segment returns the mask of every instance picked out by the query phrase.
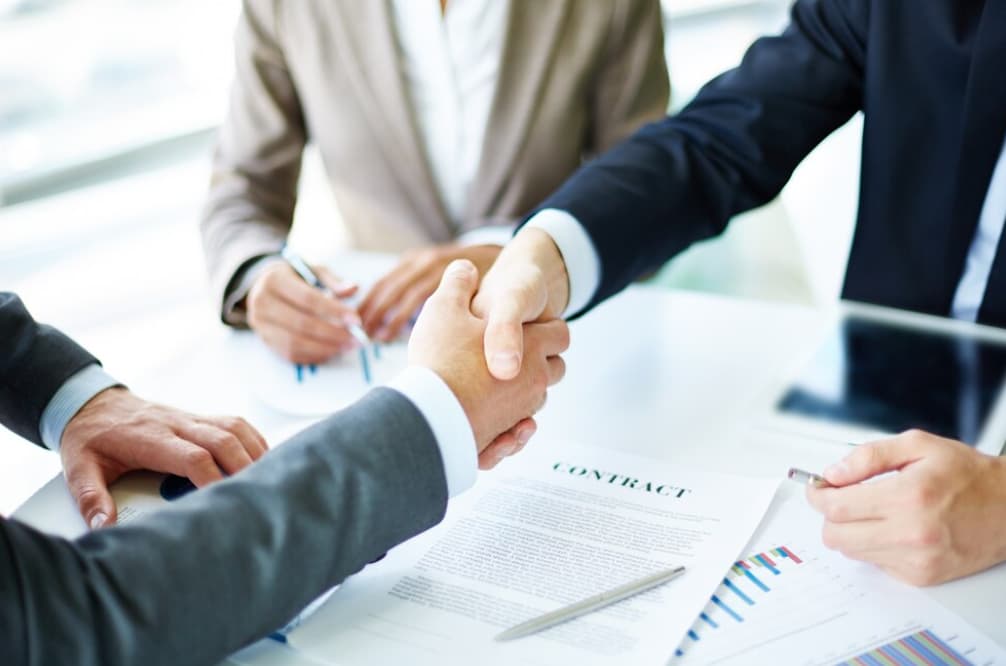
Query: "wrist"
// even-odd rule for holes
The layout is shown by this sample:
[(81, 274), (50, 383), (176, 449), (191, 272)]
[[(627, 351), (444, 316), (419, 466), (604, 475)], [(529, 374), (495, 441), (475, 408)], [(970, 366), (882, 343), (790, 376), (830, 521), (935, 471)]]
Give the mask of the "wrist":
[(569, 302), (570, 288), (568, 273), (561, 253), (553, 238), (546, 232), (537, 228), (524, 228), (518, 232), (511, 243), (517, 256), (522, 256), (540, 270), (545, 281), (548, 299), (545, 314), (549, 317), (558, 317), (566, 308)]

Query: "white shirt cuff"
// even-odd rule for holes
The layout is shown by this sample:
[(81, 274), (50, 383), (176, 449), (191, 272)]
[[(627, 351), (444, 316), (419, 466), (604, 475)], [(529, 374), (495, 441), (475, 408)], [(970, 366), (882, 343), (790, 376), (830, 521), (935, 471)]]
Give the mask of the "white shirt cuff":
[(55, 451), (59, 450), (62, 435), (67, 425), (82, 407), (99, 393), (107, 389), (121, 384), (96, 364), (92, 364), (72, 375), (57, 391), (49, 401), (41, 416), (39, 428), (43, 443), (49, 449)]
[(393, 380), (388, 386), (402, 394), (414, 404), (426, 420), (437, 442), (443, 462), (449, 497), (453, 497), (468, 489), (475, 483), (477, 472), (476, 443), (470, 423), (460, 403), (445, 382), (434, 371), (418, 366), (410, 366)]
[(524, 228), (537, 228), (550, 235), (558, 248), (565, 264), (569, 282), (569, 301), (562, 316), (566, 318), (583, 310), (592, 299), (599, 286), (601, 274), (600, 259), (591, 239), (579, 221), (568, 212), (556, 209), (545, 209), (534, 215)]
[(505, 246), (512, 237), (517, 225), (509, 224), (511, 225), (495, 225), (478, 228), (467, 232), (459, 236), (456, 242), (463, 247), (469, 247), (479, 245), (492, 245)]

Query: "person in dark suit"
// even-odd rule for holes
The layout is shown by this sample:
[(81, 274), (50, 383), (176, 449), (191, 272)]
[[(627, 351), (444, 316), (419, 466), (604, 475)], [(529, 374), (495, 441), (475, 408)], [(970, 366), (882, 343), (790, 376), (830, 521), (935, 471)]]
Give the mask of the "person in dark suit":
[[(544, 403), (547, 386), (561, 379), (568, 332), (562, 321), (528, 326), (526, 368), (517, 382), (500, 382), (487, 373), (482, 354), (483, 323), (469, 311), (479, 275), (470, 261), (451, 264), (417, 322), (409, 347), (410, 367), (388, 387), (376, 388), (359, 402), (308, 429), (237, 474), (175, 501), (166, 509), (123, 526), (95, 531), (73, 541), (46, 535), (16, 521), (0, 519), (0, 663), (105, 666), (124, 664), (215, 664), (234, 651), (282, 625), (309, 602), (397, 544), (438, 523), (445, 513), (447, 498), (474, 483), (477, 455), (484, 467), (521, 448), (535, 430), (532, 414)], [(0, 357), (0, 422), (37, 441), (39, 424), (55, 395), (84, 368), (94, 367), (95, 359), (57, 331), (34, 323), (15, 296), (0, 296), (0, 338), (6, 342)], [(123, 389), (107, 389), (71, 417), (62, 438), (103, 439), (108, 426), (131, 432), (121, 413), (134, 408), (152, 409), (135, 397), (100, 400), (107, 394), (129, 396)], [(176, 412), (151, 411), (150, 421), (192, 423)], [(234, 435), (265, 445), (243, 427)]]
[[(1006, 255), (1001, 238), (1006, 215), (1006, 3), (1001, 0), (796, 0), (790, 24), (781, 35), (756, 41), (737, 68), (711, 81), (681, 113), (648, 126), (579, 171), (542, 204), (499, 257), (475, 301), (475, 309), (489, 318), (484, 351), (492, 372), (501, 379), (514, 375), (521, 365), (520, 322), (583, 313), (692, 244), (722, 231), (732, 216), (775, 198), (801, 160), (822, 140), (860, 110), (865, 116), (859, 213), (843, 290), (844, 298), (1001, 326), (1006, 325)], [(852, 557), (876, 563), (898, 577), (919, 584), (934, 583), (978, 571), (1006, 559), (1006, 531), (990, 534), (984, 525), (1006, 521), (1006, 468), (1001, 460), (919, 431), (858, 449), (826, 475), (840, 489), (810, 490), (810, 501), (825, 514), (824, 542)], [(902, 473), (867, 485), (857, 482), (897, 468)]]
[(266, 452), (268, 446), (262, 436), (241, 418), (199, 416), (139, 399), (103, 370), (97, 359), (54, 328), (35, 323), (17, 295), (0, 292), (0, 422), (23, 438), (60, 453), (68, 487), (87, 525), (93, 529), (116, 523), (117, 511), (107, 486), (129, 470), (146, 469), (185, 476), (199, 487), (241, 470)]

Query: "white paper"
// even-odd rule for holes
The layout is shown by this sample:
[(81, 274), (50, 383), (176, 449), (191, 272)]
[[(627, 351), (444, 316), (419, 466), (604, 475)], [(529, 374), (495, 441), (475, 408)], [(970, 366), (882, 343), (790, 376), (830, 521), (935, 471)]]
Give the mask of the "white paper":
[(372, 382), (365, 381), (361, 360), (357, 351), (346, 353), (318, 366), (304, 366), (300, 369), (271, 350), (252, 332), (235, 332), (233, 336), (232, 351), (248, 388), (256, 398), (268, 406), (289, 415), (311, 417), (328, 415), (353, 403), (375, 386), (386, 384), (407, 367), (407, 345), (403, 342), (380, 346), (377, 359), (371, 348), (367, 349)]
[[(356, 664), (408, 663), (412, 664), (479, 663), (664, 664), (758, 524), (778, 487), (776, 481), (702, 473), (609, 450), (537, 442), (534, 447), (480, 478), (475, 488), (454, 501), (443, 524), (392, 551), (387, 558), (348, 580), (328, 604), (288, 637), (293, 647), (316, 658)], [(666, 585), (533, 636), (506, 643), (494, 643), (493, 636), (512, 625), (678, 563), (688, 567), (685, 574)]]
[[(745, 551), (748, 576), (738, 562), (715, 593), (721, 604), (709, 603), (679, 648), (683, 655), (670, 663), (686, 666), (697, 664), (785, 664), (817, 666), (847, 662), (883, 646), (890, 656), (914, 650), (923, 656), (923, 661), (893, 663), (1006, 664), (1006, 653), (995, 643), (921, 591), (898, 582), (872, 566), (847, 559), (823, 547), (820, 542), (821, 518), (806, 503), (801, 490), (794, 486), (774, 504), (764, 525)], [(946, 647), (960, 658), (956, 661), (939, 651)], [(758, 553), (768, 557), (769, 567), (755, 557)], [(867, 658), (856, 664), (890, 663), (881, 659), (874, 663)], [(931, 633), (921, 640), (919, 634), (927, 631)], [(783, 547), (788, 556), (778, 554)]]

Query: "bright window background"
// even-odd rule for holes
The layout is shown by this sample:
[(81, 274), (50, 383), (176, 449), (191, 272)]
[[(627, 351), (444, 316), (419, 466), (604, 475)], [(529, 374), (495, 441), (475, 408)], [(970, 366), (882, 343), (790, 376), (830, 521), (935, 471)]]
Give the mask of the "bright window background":
[(103, 160), (142, 147), (210, 128), (218, 123), (231, 72), (230, 36), (239, 5), (232, 0), (0, 0), (0, 169), (0, 192), (52, 173)]
[[(60, 326), (99, 356), (113, 373), (154, 398), (158, 386), (148, 370), (170, 358), (185, 362), (183, 350), (218, 331), (215, 309), (208, 300), (197, 222), (208, 182), (213, 130), (223, 115), (232, 67), (232, 38), (238, 0), (0, 0), (0, 289), (19, 292), (38, 319)], [(855, 125), (829, 140), (798, 172), (780, 200), (733, 226), (724, 238), (700, 245), (674, 261), (655, 281), (670, 286), (802, 303), (836, 298), (855, 207), (859, 131)], [(664, 4), (675, 107), (680, 107), (711, 77), (736, 64), (752, 39), (783, 27), (789, 0), (668, 0)], [(7, 513), (59, 470), (55, 456), (0, 433), (0, 513)], [(308, 248), (329, 248), (337, 242), (333, 230), (338, 213), (316, 155), (309, 150), (303, 173), (295, 234)]]

